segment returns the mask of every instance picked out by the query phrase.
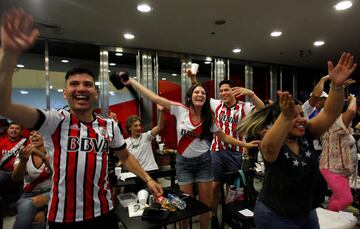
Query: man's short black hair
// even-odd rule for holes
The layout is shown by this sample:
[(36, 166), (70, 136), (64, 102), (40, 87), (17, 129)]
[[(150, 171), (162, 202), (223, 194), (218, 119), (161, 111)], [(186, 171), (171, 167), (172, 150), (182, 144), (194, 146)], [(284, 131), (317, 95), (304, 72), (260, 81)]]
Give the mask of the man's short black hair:
[(65, 78), (65, 80), (69, 80), (67, 79), (72, 75), (78, 74), (82, 74), (84, 73), (90, 75), (93, 79), (95, 82), (95, 77), (92, 71), (86, 68), (82, 67), (76, 67), (71, 69), (66, 73)]
[(219, 84), (219, 88), (224, 84), (228, 84), (231, 88), (234, 87), (235, 87), (235, 85), (234, 81), (225, 79), (226, 80), (222, 80)]

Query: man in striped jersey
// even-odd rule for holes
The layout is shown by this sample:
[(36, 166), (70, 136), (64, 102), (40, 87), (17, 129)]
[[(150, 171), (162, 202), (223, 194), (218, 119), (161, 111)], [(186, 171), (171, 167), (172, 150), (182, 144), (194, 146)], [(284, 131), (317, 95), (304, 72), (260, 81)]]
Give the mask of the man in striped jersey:
[[(219, 91), (221, 99), (222, 100), (210, 99), (210, 106), (215, 115), (215, 119), (218, 125), (226, 134), (238, 139), (242, 141), (242, 136), (238, 136), (236, 132), (236, 128), (240, 121), (254, 109), (258, 110), (264, 107), (264, 103), (255, 94), (252, 90), (241, 87), (235, 87), (234, 81), (228, 80), (224, 80), (219, 83)], [(227, 144), (219, 140), (217, 136), (214, 136), (211, 146), (211, 153), (214, 177), (212, 188), (212, 227), (218, 227), (217, 212), (219, 192), (220, 190), (220, 180), (223, 174), (230, 171), (236, 171), (241, 169), (242, 157), (242, 148)], [(187, 71), (190, 78), (193, 85), (197, 83), (196, 75), (191, 74), (191, 71)], [(240, 96), (248, 96), (252, 103), (242, 101), (236, 99)]]
[(89, 70), (81, 68), (73, 69), (66, 74), (66, 87), (64, 91), (64, 98), (69, 103), (70, 110), (41, 110), (26, 106), (12, 103), (11, 99), (12, 85), (12, 77), (17, 60), (21, 52), (30, 47), (35, 41), (38, 36), (38, 31), (33, 29), (32, 18), (20, 9), (13, 9), (3, 17), (1, 28), (0, 91), (0, 114), (15, 121), (30, 129), (39, 129), (46, 141), (53, 168), (53, 181), (48, 212), (48, 219), (50, 228), (83, 228), (87, 227), (100, 228), (118, 228), (117, 219), (113, 209), (114, 208), (110, 193), (110, 187), (108, 177), (108, 158), (109, 148), (111, 148), (127, 168), (145, 181), (152, 192), (156, 195), (161, 195), (163, 191), (160, 185), (153, 180), (141, 167), (135, 158), (127, 151), (125, 142), (118, 126), (114, 120), (102, 117), (93, 112), (93, 105), (97, 99), (98, 93), (95, 87), (94, 76)]

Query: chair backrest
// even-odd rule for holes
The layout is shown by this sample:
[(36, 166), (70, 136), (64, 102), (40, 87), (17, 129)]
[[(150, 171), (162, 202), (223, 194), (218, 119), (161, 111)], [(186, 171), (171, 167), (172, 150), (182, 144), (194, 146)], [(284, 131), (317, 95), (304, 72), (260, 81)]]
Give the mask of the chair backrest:
[(232, 172), (228, 172), (224, 174), (223, 175), (220, 181), (221, 189), (220, 187), (221, 200), (221, 204), (225, 204), (225, 197), (226, 189), (228, 186), (233, 185), (236, 179), (240, 177), (240, 186), (244, 188), (244, 199), (255, 203), (256, 195), (256, 191), (255, 191), (253, 186), (249, 182), (253, 181), (251, 180), (253, 179), (247, 179), (252, 173), (253, 172), (244, 171), (245, 176), (246, 178), (244, 182), (239, 172), (240, 171), (234, 171)]

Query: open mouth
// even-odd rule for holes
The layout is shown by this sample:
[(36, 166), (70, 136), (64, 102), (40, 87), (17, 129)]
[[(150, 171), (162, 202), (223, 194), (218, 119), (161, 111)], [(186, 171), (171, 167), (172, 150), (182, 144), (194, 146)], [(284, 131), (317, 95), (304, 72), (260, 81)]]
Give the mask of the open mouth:
[(76, 101), (88, 101), (89, 100), (89, 96), (87, 95), (78, 95), (74, 97)]

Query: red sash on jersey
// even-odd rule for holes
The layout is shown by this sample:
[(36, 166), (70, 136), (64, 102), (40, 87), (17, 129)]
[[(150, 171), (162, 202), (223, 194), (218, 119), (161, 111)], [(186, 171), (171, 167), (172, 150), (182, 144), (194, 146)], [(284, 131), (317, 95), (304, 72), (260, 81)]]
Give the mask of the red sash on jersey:
[(10, 149), (3, 149), (1, 153), (0, 165), (0, 169), (2, 170), (11, 171), (13, 170), (14, 163), (16, 158), (16, 156), (20, 147), (24, 144), (27, 139), (26, 138), (22, 138), (19, 142)]

